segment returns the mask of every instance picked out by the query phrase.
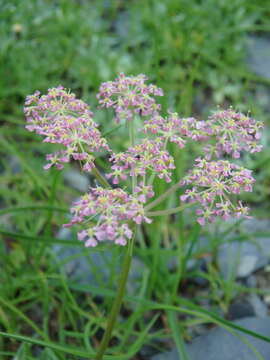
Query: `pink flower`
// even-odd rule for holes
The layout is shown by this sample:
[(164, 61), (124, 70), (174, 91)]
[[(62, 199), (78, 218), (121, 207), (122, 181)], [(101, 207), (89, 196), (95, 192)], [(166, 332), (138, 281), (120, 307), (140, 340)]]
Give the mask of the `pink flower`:
[(248, 217), (249, 209), (233, 199), (242, 192), (251, 192), (254, 181), (251, 171), (225, 160), (210, 161), (213, 157), (220, 158), (230, 155), (237, 160), (244, 150), (254, 154), (262, 149), (258, 144), (262, 123), (232, 109), (216, 111), (207, 121), (199, 121), (192, 117), (182, 118), (176, 113), (170, 111), (163, 117), (160, 112), (162, 106), (156, 102), (156, 96), (163, 96), (163, 90), (152, 84), (147, 84), (145, 75), (129, 76), (121, 73), (115, 80), (103, 83), (97, 96), (102, 107), (113, 108), (117, 123), (122, 120), (131, 121), (138, 117), (143, 118), (143, 126), (139, 138), (125, 151), (118, 153), (112, 153), (104, 137), (102, 137), (88, 105), (61, 87), (49, 89), (47, 95), (41, 95), (38, 91), (26, 98), (24, 110), (27, 122), (26, 128), (43, 136), (45, 142), (61, 145), (59, 150), (46, 156), (48, 162), (43, 169), (49, 169), (53, 166), (61, 170), (65, 163), (75, 160), (79, 162), (83, 171), (91, 172), (95, 166), (95, 152), (107, 151), (111, 153), (110, 159), (111, 169), (106, 176), (115, 185), (132, 179), (132, 195), (120, 188), (105, 188), (99, 187), (93, 188), (74, 203), (71, 209), (72, 217), (66, 228), (80, 223), (83, 229), (78, 232), (78, 239), (88, 247), (93, 247), (102, 242), (108, 241), (124, 246), (129, 242), (133, 235), (133, 227), (145, 223), (151, 223), (152, 219), (147, 217), (144, 206), (150, 198), (154, 197), (152, 182), (156, 187), (156, 177), (170, 182), (175, 168), (174, 159), (166, 148), (169, 143), (176, 144), (181, 150), (190, 139), (200, 142), (210, 141), (204, 148), (205, 155), (196, 159), (194, 168), (179, 182), (179, 186), (191, 186), (180, 196), (181, 202), (198, 203), (197, 222), (202, 226), (218, 217), (226, 221), (231, 215), (237, 218), (241, 216)]
[(109, 159), (113, 163), (111, 172), (106, 176), (109, 178), (113, 177), (113, 183), (117, 184), (119, 180), (117, 179), (125, 180), (127, 176), (143, 177), (147, 174), (155, 173), (160, 178), (164, 178), (167, 182), (171, 181), (171, 172), (170, 170), (175, 168), (174, 162), (172, 157), (167, 150), (163, 150), (163, 144), (153, 140), (143, 139), (141, 143), (129, 148), (126, 152), (115, 154)]
[(127, 76), (123, 73), (120, 73), (119, 77), (114, 81), (105, 82), (100, 87), (97, 97), (101, 106), (108, 108), (109, 107), (113, 107), (116, 114), (115, 121), (120, 123), (121, 119), (131, 121), (136, 113), (145, 117), (157, 113), (160, 109), (160, 105), (155, 102), (154, 96), (163, 96), (163, 90), (151, 84), (149, 85), (144, 84), (148, 77), (142, 74), (137, 76)]
[(205, 218), (203, 217), (199, 217), (198, 216), (197, 221), (201, 226), (204, 226), (205, 224)]
[[(82, 223), (88, 228), (79, 232), (78, 235), (79, 240), (84, 241), (86, 246), (96, 246), (98, 242), (107, 241), (112, 241), (117, 244), (124, 245), (130, 240), (133, 234), (132, 230), (130, 228), (131, 223), (141, 224), (143, 222), (149, 223), (152, 221), (145, 216), (144, 209), (141, 203), (137, 198), (136, 195), (132, 196), (119, 188), (115, 189), (104, 189), (100, 187), (92, 188), (89, 193), (84, 195), (81, 199), (75, 202), (71, 210), (73, 216), (69, 224), (64, 225), (67, 226), (71, 226), (77, 223)], [(152, 193), (150, 187), (144, 187), (147, 189), (147, 193)], [(95, 226), (93, 223), (93, 216), (97, 217)]]
[(251, 171), (237, 165), (233, 164), (228, 161), (222, 160), (209, 162), (204, 159), (199, 158), (195, 160), (196, 165), (193, 170), (185, 177), (181, 183), (182, 186), (189, 184), (193, 185), (193, 189), (187, 189), (184, 194), (180, 196), (180, 200), (186, 202), (198, 202), (202, 207), (196, 211), (199, 216), (197, 220), (201, 225), (204, 225), (206, 221), (213, 221), (214, 217), (220, 217), (225, 220), (234, 215), (239, 216), (240, 213), (246, 216), (248, 212), (248, 208), (236, 207), (229, 198), (229, 194), (239, 194), (243, 191), (252, 191), (252, 185), (255, 181), (251, 174)]
[(76, 160), (84, 160), (88, 158), (87, 164), (83, 167), (85, 171), (91, 171), (94, 166), (94, 158), (93, 153), (103, 150), (110, 151), (105, 139), (101, 137), (99, 130), (97, 129), (98, 125), (92, 120), (92, 113), (89, 109), (88, 105), (81, 100), (76, 99), (75, 95), (66, 91), (62, 86), (48, 90), (48, 94), (40, 96), (39, 92), (27, 97), (24, 110), (27, 122), (26, 128), (30, 131), (34, 131), (39, 134), (45, 137), (44, 142), (62, 144), (64, 149), (48, 156), (47, 159), (51, 162), (44, 167), (48, 170), (53, 164), (59, 169), (63, 169), (63, 163), (69, 162), (72, 158)]
[(89, 238), (85, 241), (85, 246), (88, 247), (93, 247), (97, 246), (98, 243), (97, 242), (93, 237)]
[(188, 138), (197, 141), (207, 140), (211, 131), (205, 121), (199, 121), (194, 118), (180, 118), (178, 114), (176, 113), (169, 112), (169, 116), (164, 118), (157, 113), (150, 117), (150, 119), (144, 121), (144, 125), (143, 130), (146, 133), (150, 133), (158, 135), (166, 144), (168, 140), (169, 141), (175, 143), (181, 148), (184, 147)]
[(84, 230), (78, 233), (78, 239), (81, 241), (85, 239), (87, 237), (88, 233), (86, 230)]
[(150, 198), (154, 196), (154, 193), (153, 188), (151, 185), (147, 186), (142, 183), (144, 182), (140, 182), (140, 184), (135, 187), (134, 192), (136, 195), (139, 202), (145, 203), (147, 200), (147, 198)]
[(119, 236), (119, 237), (115, 239), (115, 243), (119, 245), (125, 246), (127, 243), (127, 242), (124, 236)]
[(224, 154), (231, 154), (233, 158), (239, 158), (241, 151), (245, 150), (252, 153), (261, 151), (262, 146), (257, 144), (260, 137), (260, 132), (263, 127), (263, 123), (241, 113), (234, 111), (231, 107), (227, 110), (219, 110), (214, 113), (213, 114), (206, 123), (212, 131), (212, 135), (215, 139), (215, 144), (206, 146), (204, 150), (207, 152), (209, 157), (215, 156), (220, 157)]

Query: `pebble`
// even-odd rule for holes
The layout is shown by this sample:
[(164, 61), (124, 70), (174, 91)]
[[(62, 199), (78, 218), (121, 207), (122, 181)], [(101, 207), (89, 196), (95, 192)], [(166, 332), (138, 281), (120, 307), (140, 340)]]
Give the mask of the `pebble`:
[(267, 305), (270, 305), (270, 295), (266, 295), (265, 297), (264, 295), (264, 300)]
[(270, 221), (267, 219), (250, 219), (242, 223), (241, 227), (244, 232), (249, 234), (253, 242), (247, 241), (228, 241), (220, 246), (218, 252), (218, 263), (222, 273), (225, 278), (229, 278), (233, 271), (238, 278), (246, 278), (256, 271), (267, 266), (270, 260), (270, 237), (262, 237), (256, 236), (256, 232), (267, 232), (270, 228)]
[(255, 312), (252, 305), (251, 305), (249, 301), (245, 300), (240, 300), (242, 301), (237, 301), (233, 303), (229, 306), (228, 313), (228, 317), (230, 320), (234, 320), (252, 316), (255, 316)]
[[(186, 345), (187, 352), (189, 356), (190, 360), (255, 360), (258, 358), (255, 354), (240, 338), (219, 327), (212, 330), (205, 334), (194, 339), (191, 344)], [(261, 318), (257, 317), (248, 317), (233, 322), (238, 325), (268, 337), (270, 337), (270, 317)], [(252, 344), (260, 354), (262, 358), (266, 360), (270, 359), (270, 343), (239, 332), (237, 332)], [(173, 351), (163, 353), (152, 357), (152, 360), (184, 360), (179, 355), (176, 349), (171, 350)]]
[(266, 317), (268, 313), (268, 309), (266, 304), (265, 303), (257, 294), (253, 293), (251, 293), (248, 300), (252, 307), (256, 316), (259, 317), (265, 318)]
[[(113, 252), (109, 249), (104, 251), (98, 251), (95, 249), (91, 251), (91, 248), (75, 247), (58, 244), (54, 246), (54, 251), (59, 261), (64, 262), (63, 267), (67, 276), (74, 282), (77, 284), (84, 285), (90, 284), (96, 287), (100, 286), (101, 283), (106, 286), (110, 276), (111, 270), (108, 264), (112, 261)], [(136, 295), (142, 284), (142, 277), (148, 275), (148, 270), (146, 266), (138, 257), (134, 256), (132, 263), (127, 286), (127, 293), (130, 295)], [(65, 240), (71, 240), (73, 236), (69, 228), (63, 228), (57, 233), (57, 238)], [(114, 270), (115, 272), (115, 278), (121, 272), (122, 260), (119, 254), (119, 261), (116, 261)]]
[(90, 182), (88, 177), (84, 174), (80, 173), (78, 170), (74, 169), (70, 169), (68, 170), (63, 172), (63, 175), (65, 183), (76, 190), (77, 190), (83, 193), (88, 191), (89, 189)]
[(258, 261), (258, 257), (255, 255), (244, 255), (240, 260), (240, 262), (237, 269), (237, 276), (241, 278), (246, 277), (253, 272), (256, 267), (257, 261)]
[[(224, 277), (227, 278), (231, 277), (231, 273), (235, 272), (236, 277), (240, 278), (244, 278), (250, 275), (254, 272), (262, 268), (268, 264), (269, 260), (269, 256), (265, 256), (266, 251), (261, 250), (255, 245), (248, 242), (232, 242), (223, 244), (219, 249), (218, 254), (218, 262), (221, 271)], [(266, 240), (270, 243), (269, 239)]]
[(257, 280), (255, 276), (253, 275), (249, 275), (251, 276), (247, 277), (245, 283), (248, 288), (256, 288), (257, 286)]
[(268, 37), (256, 36), (249, 36), (248, 43), (248, 53), (247, 62), (250, 68), (257, 74), (263, 77), (270, 79), (270, 69), (269, 65), (270, 61), (270, 39), (268, 35)]
[(228, 312), (228, 317), (230, 320), (234, 320), (246, 317), (253, 316), (262, 317), (262, 318), (266, 317), (268, 313), (268, 309), (267, 306), (263, 300), (255, 293), (250, 293), (249, 295), (244, 298), (238, 299), (239, 300), (233, 302), (229, 307)]

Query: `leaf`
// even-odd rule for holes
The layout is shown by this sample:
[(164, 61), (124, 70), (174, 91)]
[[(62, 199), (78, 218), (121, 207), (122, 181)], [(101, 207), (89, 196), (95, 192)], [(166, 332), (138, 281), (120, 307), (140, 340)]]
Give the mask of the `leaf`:
[(22, 343), (17, 352), (13, 360), (29, 360), (30, 358), (31, 353), (30, 352), (30, 347), (28, 343)]
[(189, 356), (186, 350), (184, 341), (183, 339), (181, 326), (179, 325), (179, 321), (177, 318), (175, 313), (171, 311), (167, 311), (168, 318), (170, 327), (171, 328), (176, 347), (180, 358), (183, 360), (190, 360)]

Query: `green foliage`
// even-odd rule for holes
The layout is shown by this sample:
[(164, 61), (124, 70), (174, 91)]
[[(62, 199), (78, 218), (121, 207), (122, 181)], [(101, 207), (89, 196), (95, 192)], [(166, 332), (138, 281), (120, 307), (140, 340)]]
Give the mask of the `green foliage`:
[[(16, 359), (63, 359), (92, 358), (114, 296), (118, 269), (116, 265), (122, 262), (121, 249), (106, 246), (96, 249), (102, 255), (107, 248), (113, 254), (107, 265), (110, 272), (109, 282), (105, 283), (96, 264), (90, 261), (89, 250), (83, 248), (74, 235), (70, 241), (57, 238), (57, 232), (67, 220), (67, 207), (79, 192), (64, 184), (62, 174), (55, 171), (43, 172), (44, 157), (51, 145), (41, 143), (38, 137), (25, 131), (22, 109), (25, 96), (38, 89), (42, 91), (62, 83), (95, 107), (96, 103), (95, 94), (101, 81), (112, 79), (121, 71), (131, 74), (144, 73), (166, 92), (162, 104), (188, 117), (194, 112), (200, 117), (218, 104), (231, 104), (244, 111), (251, 109), (254, 116), (267, 121), (267, 116), (260, 107), (254, 95), (257, 84), (269, 85), (269, 81), (252, 74), (244, 63), (246, 55), (245, 46), (248, 33), (256, 31), (270, 31), (269, 11), (264, 1), (242, 0), (170, 0), (166, 1), (146, 0), (131, 1), (69, 0), (50, 1), (46, 0), (0, 0), (0, 112), (1, 116), (0, 157), (1, 188), (0, 263), (0, 359), (6, 359), (16, 355)], [(189, 328), (196, 323), (215, 323), (233, 331), (231, 323), (215, 315), (217, 308), (225, 313), (234, 296), (248, 291), (235, 282), (234, 272), (229, 279), (224, 279), (215, 262), (215, 255), (220, 244), (228, 240), (228, 232), (232, 234), (230, 240), (252, 241), (249, 234), (240, 234), (237, 239), (233, 227), (226, 233), (212, 236), (205, 229), (203, 235), (210, 239), (207, 248), (196, 247), (201, 235), (199, 226), (195, 225), (191, 212), (176, 218), (163, 218), (151, 225), (148, 232), (138, 233), (139, 240), (135, 255), (144, 265), (142, 277), (132, 285), (137, 287), (136, 295), (129, 293), (125, 298), (125, 311), (114, 332), (111, 353), (105, 359), (136, 359), (136, 355), (144, 345), (160, 350), (168, 336), (175, 341), (178, 351), (186, 358), (183, 342), (189, 338)], [(258, 183), (254, 194), (246, 199), (255, 205), (264, 202), (263, 209), (268, 208), (270, 177), (268, 135), (264, 133), (265, 150), (261, 155), (245, 158), (247, 166), (254, 169)], [(89, 259), (89, 270), (97, 285), (75, 283), (63, 273), (63, 266), (76, 257)], [(209, 313), (199, 307), (200, 297), (195, 296), (192, 302), (188, 300), (193, 292), (184, 286), (199, 274), (209, 281), (209, 300), (212, 307)], [(183, 174), (198, 150), (192, 146), (186, 152), (171, 148), (177, 156), (177, 178)], [(189, 260), (196, 262), (211, 255), (212, 262), (207, 274), (186, 271)], [(62, 261), (56, 258), (53, 246), (60, 243), (64, 246), (76, 246), (81, 252)], [(100, 110), (95, 115), (105, 134), (114, 127), (107, 113)], [(122, 147), (125, 137), (125, 128), (118, 128), (110, 134), (114, 148)], [(166, 185), (161, 182), (155, 184), (158, 194), (164, 192)], [(164, 205), (176, 206), (178, 199), (173, 196)], [(104, 160), (99, 158), (99, 167), (104, 168)], [(173, 258), (176, 265), (171, 268)]]

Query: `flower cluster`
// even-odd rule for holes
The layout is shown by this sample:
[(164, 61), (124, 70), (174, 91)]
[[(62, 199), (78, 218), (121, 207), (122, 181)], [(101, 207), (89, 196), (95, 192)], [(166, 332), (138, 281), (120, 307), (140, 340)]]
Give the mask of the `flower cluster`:
[[(102, 107), (114, 109), (117, 123), (122, 119), (129, 123), (130, 131), (130, 145), (125, 152), (112, 153), (106, 141), (101, 135), (97, 125), (93, 120), (93, 115), (87, 104), (80, 100), (60, 86), (49, 90), (47, 95), (41, 95), (37, 92), (27, 97), (25, 107), (26, 118), (28, 123), (26, 128), (46, 137), (43, 141), (62, 145), (60, 150), (47, 156), (48, 164), (44, 167), (47, 169), (54, 165), (60, 170), (64, 164), (72, 159), (81, 161), (83, 171), (91, 171), (94, 166), (94, 153), (103, 150), (110, 152), (111, 169), (106, 176), (115, 185), (132, 177), (127, 186), (132, 192), (125, 191), (119, 188), (112, 189), (106, 179), (95, 169), (94, 173), (100, 184), (105, 184), (105, 189), (101, 187), (93, 188), (73, 205), (72, 218), (67, 227), (77, 223), (87, 225), (78, 235), (79, 239), (84, 241), (86, 246), (96, 246), (98, 242), (108, 240), (123, 246), (133, 236), (133, 225), (152, 222), (145, 214), (145, 205), (148, 199), (154, 196), (153, 188), (149, 185), (155, 176), (167, 182), (171, 182), (172, 172), (175, 168), (174, 159), (167, 149), (168, 142), (174, 143), (182, 149), (188, 140), (203, 142), (208, 141), (204, 149), (205, 157), (197, 159), (194, 167), (179, 184), (190, 186), (180, 198), (183, 202), (200, 204), (197, 212), (199, 224), (203, 225), (208, 221), (212, 222), (216, 216), (225, 219), (232, 215), (237, 217), (241, 215), (248, 216), (249, 209), (233, 199), (243, 191), (251, 192), (254, 181), (250, 171), (221, 158), (230, 155), (234, 158), (239, 158), (243, 150), (253, 153), (262, 150), (258, 144), (262, 123), (232, 109), (215, 111), (206, 121), (199, 121), (192, 117), (182, 118), (176, 113), (170, 112), (164, 118), (160, 112), (161, 105), (156, 102), (155, 96), (163, 96), (163, 90), (153, 85), (146, 84), (146, 75), (126, 76), (122, 73), (115, 80), (103, 83), (97, 96)], [(139, 143), (134, 138), (133, 119), (138, 116), (142, 118), (143, 124)], [(150, 212), (151, 216), (176, 213), (171, 210), (179, 211), (179, 207), (173, 209)], [(153, 207), (164, 199), (164, 194), (150, 205), (146, 209)], [(165, 197), (177, 188), (177, 183), (165, 192)]]
[(154, 85), (146, 85), (145, 82), (147, 79), (146, 75), (141, 74), (137, 76), (126, 76), (122, 72), (115, 81), (111, 81), (101, 84), (98, 95), (99, 103), (104, 107), (113, 107), (116, 114), (116, 122), (118, 122), (122, 119), (130, 121), (133, 117), (135, 113), (144, 116), (155, 114), (160, 109), (160, 105), (156, 103), (154, 96), (163, 96), (163, 90)]
[(71, 158), (78, 160), (84, 161), (84, 165), (83, 170), (90, 171), (94, 166), (94, 157), (92, 153), (99, 151), (102, 149), (109, 150), (106, 140), (102, 138), (97, 125), (92, 118), (92, 114), (87, 104), (80, 100), (76, 99), (75, 95), (66, 91), (62, 86), (48, 90), (48, 94), (41, 96), (38, 91), (32, 95), (27, 97), (24, 110), (28, 124), (26, 127), (29, 131), (34, 131), (39, 134), (45, 136), (44, 142), (56, 143), (64, 146), (63, 150), (47, 155), (47, 160), (50, 162), (44, 167), (47, 169), (54, 165), (59, 169), (63, 168), (63, 163), (69, 162)]
[(262, 146), (257, 144), (260, 137), (260, 131), (263, 126), (262, 122), (257, 121), (254, 119), (239, 112), (235, 112), (231, 107), (227, 110), (220, 110), (215, 112), (206, 123), (210, 131), (209, 134), (214, 136), (214, 144), (204, 147), (209, 159), (214, 155), (219, 158), (226, 154), (231, 154), (233, 158), (240, 158), (240, 152), (244, 150), (252, 153), (261, 151)]
[(113, 178), (113, 183), (118, 185), (119, 179), (125, 180), (127, 176), (132, 176), (139, 177), (137, 176), (145, 177), (148, 172), (156, 174), (160, 178), (164, 178), (166, 182), (171, 182), (171, 170), (175, 168), (173, 157), (169, 154), (168, 150), (164, 150), (164, 144), (161, 138), (159, 138), (160, 142), (156, 140), (143, 139), (142, 142), (132, 147), (129, 147), (127, 151), (115, 154), (113, 154), (110, 160), (113, 164), (111, 173), (107, 174), (107, 178)]
[(197, 210), (197, 214), (199, 215), (198, 222), (202, 225), (204, 225), (206, 220), (212, 222), (215, 216), (219, 216), (226, 220), (231, 215), (238, 217), (241, 215), (247, 216), (249, 209), (241, 205), (243, 204), (234, 205), (228, 196), (231, 194), (240, 194), (241, 191), (252, 192), (252, 185), (255, 181), (251, 174), (251, 171), (225, 160), (222, 160), (209, 162), (205, 159), (198, 158), (193, 170), (182, 180), (181, 185), (192, 184), (193, 188), (188, 190), (179, 198), (183, 201), (194, 202), (199, 202), (202, 208)]
[(175, 143), (181, 148), (183, 148), (188, 138), (196, 141), (200, 141), (208, 139), (210, 131), (205, 121), (199, 121), (192, 117), (188, 118), (180, 118), (177, 113), (169, 112), (168, 117), (164, 118), (160, 115), (158, 113), (153, 115), (150, 119), (146, 120), (144, 123), (143, 131), (146, 133), (148, 132), (159, 135), (166, 144), (168, 140), (169, 141)]
[[(84, 195), (79, 201), (75, 202), (74, 206), (71, 210), (73, 216), (69, 224), (64, 226), (71, 226), (76, 223), (84, 223), (84, 227), (89, 222), (89, 227), (78, 233), (78, 238), (85, 241), (85, 246), (96, 246), (98, 242), (108, 240), (120, 245), (126, 245), (128, 239), (131, 239), (133, 233), (130, 227), (130, 223), (134, 222), (139, 225), (144, 221), (148, 223), (152, 221), (145, 216), (143, 205), (147, 197), (153, 197), (153, 190), (149, 187), (144, 187), (142, 184), (135, 189), (135, 195), (133, 196), (119, 188), (113, 189), (103, 189), (102, 187), (92, 188), (89, 193)], [(96, 223), (92, 222), (96, 217)]]

